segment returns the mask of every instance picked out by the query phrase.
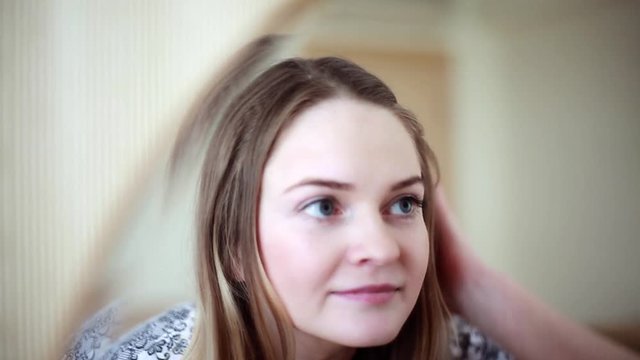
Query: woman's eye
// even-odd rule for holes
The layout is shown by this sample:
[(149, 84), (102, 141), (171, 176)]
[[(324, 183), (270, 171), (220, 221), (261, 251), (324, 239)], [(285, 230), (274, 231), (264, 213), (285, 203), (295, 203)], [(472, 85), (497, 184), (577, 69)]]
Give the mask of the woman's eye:
[(389, 211), (393, 215), (407, 215), (411, 214), (415, 211), (415, 207), (421, 207), (420, 202), (415, 198), (410, 196), (406, 196), (399, 199), (392, 204)]
[(340, 214), (334, 200), (330, 199), (319, 199), (305, 206), (303, 210), (309, 215), (319, 218), (324, 218)]

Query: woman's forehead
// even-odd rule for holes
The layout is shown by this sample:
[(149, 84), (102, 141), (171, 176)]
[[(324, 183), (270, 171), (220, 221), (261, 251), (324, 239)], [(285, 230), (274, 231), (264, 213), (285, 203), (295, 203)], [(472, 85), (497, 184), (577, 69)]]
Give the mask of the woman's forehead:
[(333, 178), (351, 182), (368, 181), (387, 176), (406, 177), (420, 175), (420, 164), (415, 147), (410, 135), (397, 116), (389, 110), (374, 104), (349, 98), (334, 98), (315, 105), (300, 113), (280, 136), (265, 168), (264, 181), (278, 187), (285, 186), (290, 182), (312, 177)]

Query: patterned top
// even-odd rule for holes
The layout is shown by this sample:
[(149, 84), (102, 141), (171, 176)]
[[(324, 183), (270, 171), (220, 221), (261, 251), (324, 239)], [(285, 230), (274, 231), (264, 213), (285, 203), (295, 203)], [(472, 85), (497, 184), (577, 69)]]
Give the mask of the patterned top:
[[(194, 304), (180, 304), (146, 321), (118, 339), (113, 339), (111, 333), (118, 321), (117, 316), (118, 306), (110, 306), (100, 311), (85, 323), (76, 337), (71, 347), (64, 356), (63, 360), (180, 360), (187, 349), (192, 334), (195, 321), (196, 311)], [(505, 360), (513, 358), (476, 329), (465, 322), (459, 316), (454, 316), (451, 321), (451, 329), (454, 335), (451, 339), (450, 347), (452, 359), (481, 360)]]

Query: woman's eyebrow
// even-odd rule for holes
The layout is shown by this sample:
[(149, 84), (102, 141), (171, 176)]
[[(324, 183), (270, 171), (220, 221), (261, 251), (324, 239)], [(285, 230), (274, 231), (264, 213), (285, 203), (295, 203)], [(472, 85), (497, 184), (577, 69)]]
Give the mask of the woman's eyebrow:
[[(285, 189), (284, 193), (290, 192), (292, 190), (299, 187), (306, 186), (313, 186), (324, 187), (336, 190), (340, 190), (344, 191), (348, 190), (352, 190), (356, 187), (353, 184), (326, 179), (316, 178), (309, 178), (301, 181)], [(413, 176), (403, 180), (402, 180), (392, 185), (390, 189), (392, 191), (396, 191), (413, 185), (417, 183), (422, 183), (422, 176)]]
[(310, 179), (305, 179), (287, 188), (284, 192), (286, 193), (296, 188), (304, 186), (314, 186), (325, 187), (330, 188), (336, 190), (351, 190), (355, 187), (353, 184), (341, 182), (333, 180), (324, 179), (318, 178), (308, 178)]
[(403, 180), (402, 180), (398, 182), (391, 186), (391, 192), (399, 190), (413, 185), (417, 183), (418, 183), (422, 184), (423, 180), (421, 176), (413, 176)]

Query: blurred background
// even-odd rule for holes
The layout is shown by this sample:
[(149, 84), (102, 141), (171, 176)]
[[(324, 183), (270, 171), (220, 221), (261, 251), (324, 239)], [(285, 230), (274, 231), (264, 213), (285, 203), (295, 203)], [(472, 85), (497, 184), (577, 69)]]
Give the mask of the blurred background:
[(395, 90), (401, 102), (419, 115), (439, 159), (444, 186), (479, 256), (564, 313), (634, 347), (640, 344), (640, 79), (640, 1), (550, 1), (359, 0), (341, 1), (248, 0), (236, 1), (156, 1), (0, 0), (0, 263), (0, 356), (4, 359), (58, 358), (65, 340), (87, 314), (116, 299), (126, 302), (131, 325), (177, 302), (195, 300), (195, 283), (192, 268), (193, 214), (198, 160), (185, 167), (172, 185), (168, 187), (166, 167), (175, 134), (194, 99), (221, 66), (240, 46), (265, 30), (296, 34), (281, 56), (339, 55), (350, 58), (381, 77)]

